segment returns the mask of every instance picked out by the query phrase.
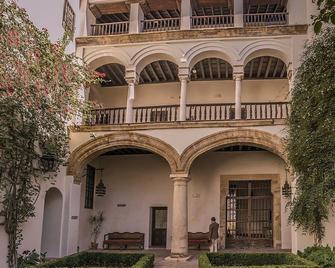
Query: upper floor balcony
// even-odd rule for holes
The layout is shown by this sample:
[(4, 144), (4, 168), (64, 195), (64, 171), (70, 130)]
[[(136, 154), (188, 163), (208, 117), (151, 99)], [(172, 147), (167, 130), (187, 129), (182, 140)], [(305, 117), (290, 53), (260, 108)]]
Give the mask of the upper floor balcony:
[(183, 68), (168, 60), (164, 59), (148, 61), (145, 65), (137, 69), (138, 73), (127, 69), (122, 65), (118, 63), (105, 64), (97, 68), (98, 72), (106, 74), (104, 80), (100, 85), (92, 86), (88, 94), (89, 99), (99, 104), (101, 108), (92, 110), (88, 117), (83, 124), (87, 126), (150, 124), (171, 124), (183, 122), (190, 124), (197, 122), (210, 123), (249, 122), (255, 124), (261, 124), (268, 122), (284, 124), (290, 113), (288, 73), (287, 65), (278, 57), (261, 55), (257, 53), (247, 61), (244, 66), (233, 66), (222, 58), (213, 56), (205, 57), (199, 57), (187, 68)]
[[(129, 34), (136, 34), (144, 32), (160, 32), (199, 29), (215, 29), (238, 28), (280, 26), (299, 25), (306, 24), (306, 15), (303, 11), (304, 7), (300, 5), (306, 5), (303, 0), (213, 0), (209, 1), (201, 0), (173, 0), (159, 1), (155, 0), (135, 1), (126, 1), (91, 0), (86, 13), (87, 21), (87, 35), (95, 36)], [(298, 9), (302, 10), (300, 13)]]

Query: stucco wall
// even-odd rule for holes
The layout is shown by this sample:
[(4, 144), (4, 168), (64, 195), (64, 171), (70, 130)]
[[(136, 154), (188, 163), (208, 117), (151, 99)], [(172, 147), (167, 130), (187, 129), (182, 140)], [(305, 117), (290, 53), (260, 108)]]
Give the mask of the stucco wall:
[[(194, 81), (188, 83), (187, 103), (192, 104), (221, 103), (234, 103), (235, 93), (234, 80), (224, 81)], [(270, 80), (244, 80), (242, 87), (242, 102), (275, 102), (286, 101), (288, 96), (288, 81), (285, 79), (272, 79)], [(174, 82), (172, 83), (166, 83), (139, 85), (136, 85), (134, 106), (167, 105), (179, 105), (180, 87), (180, 82)], [(106, 87), (92, 86), (90, 93), (90, 100), (94, 100), (105, 108), (122, 107), (126, 107), (127, 91), (127, 87)]]
[[(121, 232), (128, 231), (137, 231), (145, 233), (145, 246), (148, 247), (150, 234), (150, 207), (159, 206), (168, 206), (168, 224), (167, 247), (170, 247), (171, 234), (172, 198), (173, 191), (172, 184), (169, 178), (169, 168), (165, 161), (156, 155), (135, 155), (133, 156), (103, 156), (100, 161), (94, 161), (93, 165), (104, 168), (103, 173), (103, 180), (108, 192), (104, 197), (95, 197), (95, 203), (94, 210), (84, 209), (84, 201), (85, 179), (83, 182), (81, 204), (79, 244), (81, 249), (89, 248), (89, 237), (88, 216), (95, 211), (103, 210), (106, 218), (102, 232), (99, 238), (99, 246), (101, 247), (103, 233), (117, 231)], [(189, 230), (193, 232), (200, 231), (206, 232), (211, 217), (215, 216), (219, 219), (220, 203), (220, 175), (238, 174), (280, 174), (280, 178), (284, 178), (284, 167), (283, 162), (279, 157), (267, 152), (213, 152), (202, 156), (194, 162), (190, 174), (192, 180), (189, 183)], [(287, 214), (284, 208), (285, 204), (283, 202), (282, 207), (282, 248), (291, 248), (290, 233), (291, 229), (287, 224)], [(96, 173), (96, 182), (98, 184), (100, 173)], [(126, 204), (126, 207), (117, 207), (117, 204)]]

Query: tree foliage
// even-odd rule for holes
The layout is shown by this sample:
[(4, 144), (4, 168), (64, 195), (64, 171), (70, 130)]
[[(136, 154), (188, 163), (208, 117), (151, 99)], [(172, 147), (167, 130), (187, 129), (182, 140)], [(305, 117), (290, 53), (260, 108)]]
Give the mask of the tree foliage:
[(80, 99), (78, 94), (81, 86), (95, 81), (95, 76), (73, 55), (66, 54), (65, 49), (68, 42), (66, 37), (54, 44), (49, 41), (49, 36), (46, 29), (38, 30), (29, 19), (25, 11), (9, 0), (0, 0), (0, 141), (0, 200), (2, 207), (2, 212), (5, 216), (5, 230), (8, 235), (8, 261), (9, 267), (16, 267), (17, 257), (17, 250), (22, 240), (22, 226), (29, 218), (34, 216), (34, 205), (39, 193), (44, 170), (39, 169), (39, 163), (42, 155), (51, 153), (59, 165), (63, 163), (67, 157), (68, 149), (68, 136), (66, 124), (76, 116), (82, 116), (87, 106), (84, 101)]
[(319, 11), (319, 15), (314, 17), (313, 26), (314, 24), (314, 30), (316, 33), (320, 33), (323, 24), (326, 23), (330, 23), (334, 25), (335, 25), (335, 0), (313, 0), (314, 3), (315, 1)]
[(289, 160), (297, 177), (296, 182), (296, 194), (291, 204), (292, 208), (290, 216), (290, 221), (294, 223), (297, 227), (314, 236), (316, 244), (320, 244), (325, 234), (324, 222), (327, 221), (335, 195), (335, 174), (334, 170), (335, 152), (335, 27), (330, 27), (315, 38), (305, 49), (303, 56), (303, 61), (296, 74), (294, 87), (292, 95), (292, 113), (289, 120), (288, 151)]

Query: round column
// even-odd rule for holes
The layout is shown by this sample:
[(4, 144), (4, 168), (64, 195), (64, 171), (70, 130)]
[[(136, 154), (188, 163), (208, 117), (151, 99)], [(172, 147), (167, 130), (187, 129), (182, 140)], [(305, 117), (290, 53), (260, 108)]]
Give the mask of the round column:
[(187, 90), (188, 76), (180, 76), (181, 87), (180, 98), (180, 109), (179, 120), (182, 121), (186, 121), (186, 112), (187, 94)]
[(126, 78), (128, 85), (127, 103), (126, 110), (125, 123), (133, 123), (133, 106), (135, 95), (135, 88), (136, 78)]
[(234, 75), (235, 85), (235, 119), (237, 120), (241, 119), (241, 100), (242, 82), (243, 74), (236, 74)]
[(187, 187), (189, 179), (185, 173), (184, 175), (171, 175), (173, 183), (173, 197), (172, 232), (171, 255), (172, 258), (184, 258), (188, 256), (188, 216), (187, 193)]

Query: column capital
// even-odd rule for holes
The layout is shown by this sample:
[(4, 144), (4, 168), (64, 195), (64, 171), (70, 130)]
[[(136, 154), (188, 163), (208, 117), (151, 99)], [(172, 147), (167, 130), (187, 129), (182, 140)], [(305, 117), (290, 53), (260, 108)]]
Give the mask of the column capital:
[(233, 73), (233, 80), (239, 80), (240, 81), (244, 79), (244, 73)]
[(190, 79), (189, 75), (179, 74), (178, 76), (180, 81), (185, 80), (187, 81), (185, 82), (189, 82), (190, 80)]
[(172, 181), (178, 181), (187, 182), (191, 180), (188, 173), (180, 172), (176, 172), (178, 173), (171, 173), (170, 175), (170, 179), (171, 177)]
[(131, 84), (138, 84), (139, 76), (135, 70), (133, 69), (126, 69), (125, 72), (125, 79), (128, 85)]
[(183, 80), (189, 80), (189, 68), (187, 67), (179, 67), (178, 70), (178, 76), (181, 82), (182, 79)]

